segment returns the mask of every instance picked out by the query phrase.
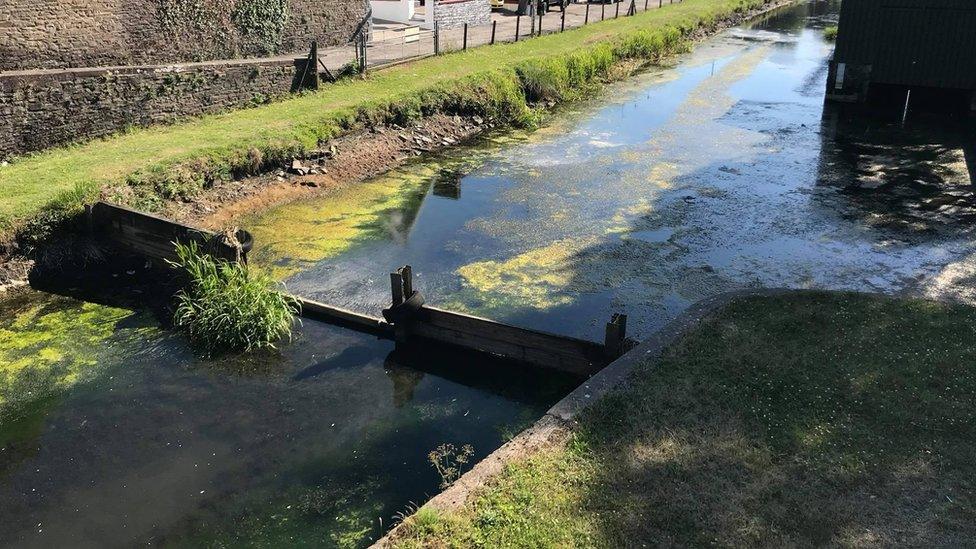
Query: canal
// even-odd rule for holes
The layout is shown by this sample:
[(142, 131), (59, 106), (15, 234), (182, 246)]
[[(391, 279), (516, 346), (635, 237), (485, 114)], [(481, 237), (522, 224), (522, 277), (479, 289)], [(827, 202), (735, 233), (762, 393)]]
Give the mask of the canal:
[[(698, 300), (724, 291), (752, 287), (832, 288), (960, 297), (973, 257), (972, 127), (912, 113), (904, 127), (896, 117), (855, 116), (823, 105), (829, 46), (821, 29), (836, 19), (839, 2), (804, 2), (707, 41), (685, 56), (610, 88), (592, 101), (570, 107), (538, 131), (499, 134), (314, 199), (278, 207), (241, 221), (257, 238), (251, 261), (303, 296), (375, 314), (388, 303), (390, 270), (409, 263), (429, 304), (597, 341), (611, 312), (628, 313), (632, 336), (646, 336)], [(416, 356), (397, 353), (391, 343), (308, 321), (280, 351), (204, 362), (148, 310), (33, 291), (13, 295), (0, 305), (0, 545), (20, 547), (170, 545), (364, 546), (382, 534), (397, 514), (437, 492), (440, 481), (427, 457), (440, 444), (472, 445), (478, 460), (530, 423), (573, 387), (575, 380), (441, 352)]]

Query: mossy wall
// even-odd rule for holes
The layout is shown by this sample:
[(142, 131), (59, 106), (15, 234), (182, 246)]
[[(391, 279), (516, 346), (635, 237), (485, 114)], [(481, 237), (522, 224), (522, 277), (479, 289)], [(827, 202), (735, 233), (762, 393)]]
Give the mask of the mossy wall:
[(0, 70), (104, 66), (109, 65), (153, 64), (262, 56), (308, 50), (311, 41), (316, 40), (323, 46), (347, 43), (367, 11), (365, 0), (126, 0), (6, 0), (0, 3)]

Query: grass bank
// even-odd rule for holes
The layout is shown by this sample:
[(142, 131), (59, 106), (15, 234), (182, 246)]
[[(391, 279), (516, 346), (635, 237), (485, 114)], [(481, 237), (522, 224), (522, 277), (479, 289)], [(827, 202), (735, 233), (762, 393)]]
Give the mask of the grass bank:
[(0, 244), (16, 235), (41, 238), (51, 226), (78, 211), (80, 205), (108, 187), (122, 187), (115, 200), (151, 211), (165, 199), (186, 199), (218, 180), (265, 170), (344, 132), (366, 125), (405, 121), (434, 112), (478, 114), (511, 124), (531, 124), (535, 115), (529, 105), (540, 100), (567, 100), (585, 93), (587, 86), (607, 76), (616, 62), (628, 59), (651, 58), (674, 51), (691, 32), (764, 5), (772, 0), (688, 0), (659, 9), (522, 42), (473, 49), (390, 68), (363, 79), (347, 80), (319, 91), (262, 107), (205, 117), (174, 126), (136, 130), (116, 137), (21, 158), (0, 169)]
[(546, 451), (512, 464), (461, 511), (448, 515), (424, 509), (408, 521), (396, 544), (401, 547), (484, 547), (809, 546), (972, 546), (976, 536), (976, 309), (932, 302), (850, 294), (804, 293), (736, 300), (670, 348), (661, 361), (638, 368), (631, 387), (603, 399), (585, 412), (567, 448)]

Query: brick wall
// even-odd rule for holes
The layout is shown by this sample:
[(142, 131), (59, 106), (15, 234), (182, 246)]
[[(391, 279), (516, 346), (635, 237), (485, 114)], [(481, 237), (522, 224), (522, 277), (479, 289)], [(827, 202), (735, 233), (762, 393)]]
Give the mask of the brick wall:
[(453, 0), (446, 2), (439, 2), (435, 5), (434, 14), (434, 19), (441, 29), (459, 28), (466, 23), (470, 26), (491, 25), (491, 10), (489, 0)]
[(304, 66), (302, 62), (243, 62), (227, 64), (206, 64), (180, 69), (158, 67), (136, 68), (114, 71), (92, 70), (75, 70), (39, 74), (7, 75), (0, 77), (0, 159), (53, 146), (110, 135), (128, 127), (171, 122), (190, 116), (212, 113), (262, 102), (288, 93), (296, 88)]
[(279, 53), (289, 53), (306, 50), (313, 39), (323, 46), (342, 44), (349, 40), (367, 10), (367, 0), (288, 0), (283, 26), (272, 41), (247, 31), (233, 17), (241, 3), (262, 0), (0, 0), (0, 71), (6, 70), (154, 64), (264, 56)]

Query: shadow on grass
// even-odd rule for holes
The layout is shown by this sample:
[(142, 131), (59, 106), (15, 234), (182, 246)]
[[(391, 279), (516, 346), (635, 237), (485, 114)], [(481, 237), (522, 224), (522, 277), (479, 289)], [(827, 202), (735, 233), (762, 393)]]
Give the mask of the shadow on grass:
[(584, 511), (590, 512), (597, 537), (614, 546), (674, 544), (683, 545), (968, 545), (976, 538), (973, 486), (976, 426), (976, 349), (973, 345), (976, 309), (921, 301), (904, 301), (854, 294), (805, 294), (737, 301), (669, 351), (661, 363), (640, 369), (631, 389), (603, 400), (584, 416), (576, 452), (597, 471), (579, 494)]

